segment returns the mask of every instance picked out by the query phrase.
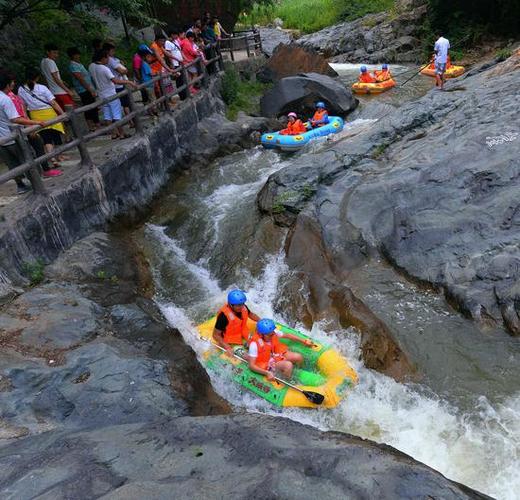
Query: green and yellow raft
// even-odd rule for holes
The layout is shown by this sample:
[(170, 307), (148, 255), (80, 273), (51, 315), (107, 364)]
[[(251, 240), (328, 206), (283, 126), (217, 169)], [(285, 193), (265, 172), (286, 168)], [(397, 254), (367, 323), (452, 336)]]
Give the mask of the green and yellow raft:
[[(312, 347), (281, 338), (282, 342), (286, 343), (291, 351), (301, 353), (304, 358), (304, 366), (300, 369), (295, 369), (293, 378), (297, 381), (293, 384), (300, 389), (321, 393), (324, 397), (324, 402), (319, 406), (312, 403), (300, 392), (276, 381), (268, 381), (265, 377), (250, 370), (247, 364), (222, 352), (214, 347), (209, 348), (203, 355), (204, 364), (210, 370), (220, 373), (229, 373), (232, 380), (262, 398), (279, 407), (299, 407), (316, 408), (320, 406), (330, 408), (336, 407), (340, 402), (348, 389), (357, 383), (358, 377), (356, 372), (342, 355), (328, 345), (320, 343), (298, 331), (281, 324), (277, 324), (277, 328), (284, 333), (289, 333), (304, 339), (310, 339), (315, 343)], [(213, 317), (196, 327), (202, 337), (211, 342), (216, 317)], [(236, 346), (234, 351), (243, 358), (247, 352), (246, 347)], [(254, 323), (250, 322), (250, 330), (256, 327)]]

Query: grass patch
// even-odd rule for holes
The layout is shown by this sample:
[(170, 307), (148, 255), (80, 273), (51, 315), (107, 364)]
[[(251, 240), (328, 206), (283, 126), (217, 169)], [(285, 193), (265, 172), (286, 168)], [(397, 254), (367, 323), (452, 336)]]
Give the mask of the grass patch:
[(42, 282), (44, 278), (44, 269), (45, 265), (42, 259), (37, 259), (36, 261), (30, 262), (24, 262), (22, 266), (22, 272), (30, 281), (31, 286), (34, 286)]
[(511, 49), (506, 48), (502, 48), (496, 52), (495, 56), (500, 62), (505, 60), (509, 58), (512, 54), (513, 53)]
[(227, 104), (226, 117), (231, 120), (235, 120), (239, 112), (242, 111), (247, 114), (258, 114), (260, 110), (260, 98), (270, 86), (269, 84), (264, 84), (260, 82), (248, 80), (242, 80), (237, 71), (233, 68), (228, 68), (225, 72), (222, 82), (221, 94), (224, 101)]
[(381, 12), (394, 7), (394, 0), (281, 0), (271, 3), (254, 3), (250, 9), (239, 18), (239, 23), (244, 26), (253, 25), (259, 25), (264, 26), (272, 23), (275, 18), (283, 19), (283, 28), (296, 29), (306, 33), (314, 32), (344, 20), (353, 20), (370, 13)]

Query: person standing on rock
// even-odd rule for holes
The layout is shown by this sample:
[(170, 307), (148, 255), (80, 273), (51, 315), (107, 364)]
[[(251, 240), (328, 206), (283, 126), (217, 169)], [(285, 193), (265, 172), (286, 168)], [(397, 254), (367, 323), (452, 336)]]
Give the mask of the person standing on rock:
[(309, 120), (312, 128), (315, 128), (323, 126), (329, 123), (329, 116), (324, 103), (320, 101), (316, 103), (316, 110), (314, 114), (312, 119)]
[(229, 292), (226, 303), (220, 310), (217, 317), (213, 333), (213, 339), (217, 345), (223, 348), (231, 355), (233, 355), (233, 350), (232, 345), (243, 345), (249, 336), (248, 321), (250, 319), (256, 323), (260, 318), (245, 305), (247, 298), (243, 291), (236, 289)]
[(444, 90), (445, 76), (449, 55), (450, 44), (449, 40), (445, 38), (441, 35), (435, 43), (434, 48), (436, 85), (440, 90)]

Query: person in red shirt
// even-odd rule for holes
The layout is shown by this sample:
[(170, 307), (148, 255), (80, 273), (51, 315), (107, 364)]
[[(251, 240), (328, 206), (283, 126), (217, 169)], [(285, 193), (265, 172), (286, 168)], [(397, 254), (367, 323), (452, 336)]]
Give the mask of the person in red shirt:
[(298, 120), (297, 114), (291, 111), (288, 115), (288, 119), (287, 128), (280, 131), (280, 135), (298, 135), (307, 131), (305, 126), (299, 118)]
[(361, 83), (376, 83), (377, 81), (375, 77), (368, 71), (366, 66), (361, 66), (360, 70), (359, 81)]

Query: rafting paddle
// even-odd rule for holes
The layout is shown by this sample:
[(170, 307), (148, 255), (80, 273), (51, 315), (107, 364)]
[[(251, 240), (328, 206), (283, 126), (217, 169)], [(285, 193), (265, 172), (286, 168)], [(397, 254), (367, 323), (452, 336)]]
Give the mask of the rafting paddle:
[[(297, 391), (302, 393), (309, 401), (317, 405), (323, 404), (324, 399), (324, 395), (311, 391), (303, 390), (292, 384), (286, 381), (275, 376), (275, 380)], [(242, 362), (247, 363), (245, 359), (234, 353), (233, 356), (234, 357)], [(211, 343), (223, 352), (228, 352), (224, 348), (212, 342)]]

